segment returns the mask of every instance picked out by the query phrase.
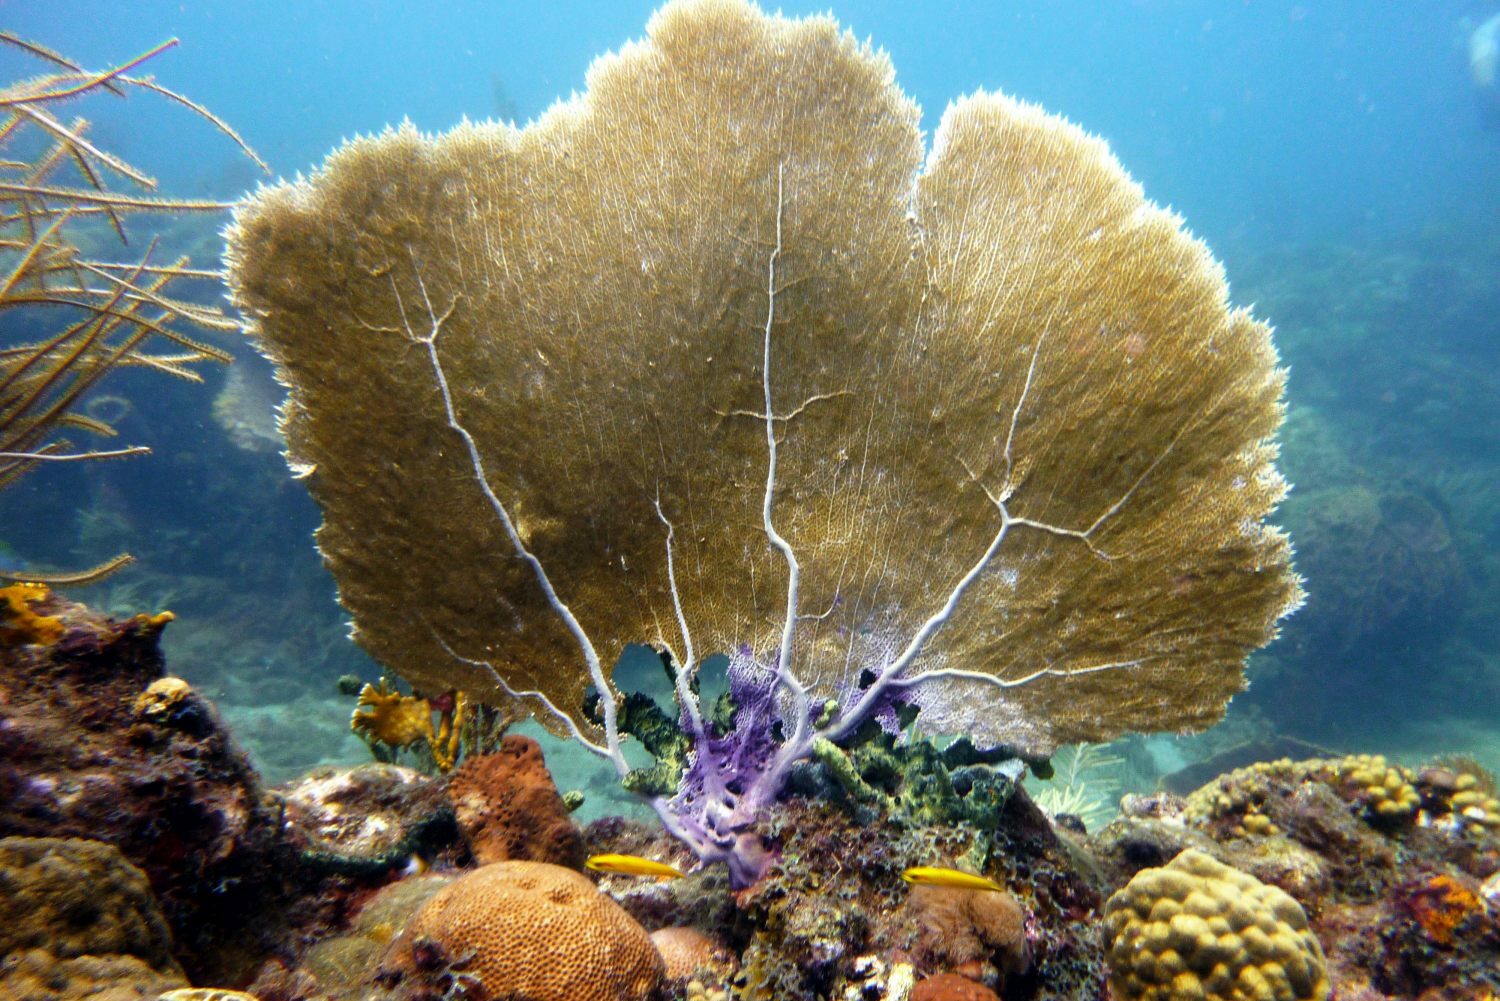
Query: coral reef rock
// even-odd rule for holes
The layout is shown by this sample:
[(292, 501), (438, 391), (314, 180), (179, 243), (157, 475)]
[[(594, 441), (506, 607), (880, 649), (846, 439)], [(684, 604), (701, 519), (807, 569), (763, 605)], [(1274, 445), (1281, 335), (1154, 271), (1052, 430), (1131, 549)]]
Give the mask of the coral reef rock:
[(279, 960), (266, 963), (250, 990), (268, 999), (290, 997), (305, 1001), (371, 1001), (382, 997), (374, 980), (380, 963), (394, 936), (431, 897), (456, 880), (454, 875), (424, 874), (386, 885), (369, 897), (346, 930), (312, 944), (301, 956), (295, 968), (289, 968)]
[(0, 996), (18, 1001), (68, 1001), (85, 997), (99, 1001), (132, 1001), (187, 984), (183, 972), (172, 957), (170, 932), (145, 875), (112, 846), (100, 842), (78, 839), (0, 837), (0, 930)]
[(374, 762), (352, 768), (319, 767), (298, 780), (278, 787), (289, 830), (302, 852), (304, 862), (318, 868), (340, 873), (377, 875), (407, 865), (414, 856), (430, 860), (458, 842), (451, 811), (444, 799), (441, 781), (400, 766)]
[(644, 929), (581, 873), (547, 863), (508, 861), (482, 866), (439, 891), (419, 910), (390, 947), (382, 963), (381, 978), (385, 983), (412, 987), (415, 996), (422, 988), (449, 991), (472, 983), (490, 1001), (647, 1001), (664, 978), (664, 963)]
[(0, 836), (75, 837), (109, 842), (146, 874), (174, 935), (177, 957), (192, 978), (228, 984), (243, 978), (280, 936), (280, 922), (269, 915), (281, 905), (294, 856), (282, 840), (278, 813), (264, 795), (250, 763), (232, 741), (209, 701), (183, 684), (165, 681), (158, 636), (170, 615), (112, 620), (52, 594), (32, 610), (60, 624), (49, 640), (11, 648), (0, 654)]
[(1288, 894), (1191, 849), (1161, 868), (1144, 870), (1107, 901), (1104, 914), (1111, 989), (1117, 1001), (1176, 1001), (1188, 998), (1223, 1001), (1251, 998), (1279, 1001), (1325, 1001), (1331, 993), (1323, 953), (1302, 908)]
[[(912, 824), (865, 820), (870, 803), (790, 797), (774, 809), (763, 831), (776, 856), (762, 881), (732, 893), (722, 872), (709, 870), (666, 883), (601, 881), (610, 888), (621, 887), (623, 906), (649, 927), (688, 924), (721, 932), (741, 961), (731, 980), (736, 1001), (818, 1001), (847, 998), (872, 1001), (907, 998), (920, 976), (954, 972), (993, 989), (1002, 987), (1032, 1001), (1067, 1001), (1096, 997), (1105, 979), (1094, 918), (1103, 898), (1079, 851), (1063, 842), (1021, 790), (1005, 801), (994, 828), (982, 831), (964, 822)], [(940, 942), (944, 932), (911, 897), (926, 898), (900, 879), (902, 871), (913, 865), (952, 865), (961, 862), (1009, 888), (1009, 893), (970, 891), (971, 901), (953, 903), (947, 913), (961, 942)], [(652, 857), (672, 847), (670, 836), (658, 832), (652, 841), (634, 826), (602, 821), (589, 826), (590, 844)], [(1026, 973), (1015, 972), (1028, 952), (1032, 960)]]
[(722, 980), (732, 974), (736, 964), (734, 956), (723, 943), (695, 928), (684, 926), (672, 926), (652, 932), (650, 938), (665, 963), (665, 978), (669, 984), (683, 985), (695, 979)]
[(462, 833), (479, 864), (511, 860), (546, 862), (576, 869), (581, 868), (584, 860), (584, 839), (546, 768), (540, 745), (528, 736), (506, 735), (495, 752), (468, 758), (449, 778), (447, 792)]

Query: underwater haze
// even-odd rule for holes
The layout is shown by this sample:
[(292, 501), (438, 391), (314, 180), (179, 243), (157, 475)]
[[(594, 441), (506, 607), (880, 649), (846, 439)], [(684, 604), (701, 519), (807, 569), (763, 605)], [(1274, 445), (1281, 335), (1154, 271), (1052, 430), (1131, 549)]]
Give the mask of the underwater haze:
[[(1458, 753), (1500, 769), (1500, 83), (1471, 67), (1470, 38), (1500, 3), (1233, 2), (885, 3), (851, 0), (830, 6), (841, 25), (889, 52), (899, 85), (920, 104), (927, 139), (950, 100), (983, 88), (1034, 102), (1103, 138), (1150, 199), (1179, 213), (1226, 267), (1232, 299), (1271, 323), (1290, 376), (1281, 465), (1295, 488), (1274, 519), (1291, 533), (1309, 597), (1272, 645), (1250, 659), (1248, 692), (1234, 699), (1225, 723), (1201, 736), (1122, 740), (1119, 790), (1153, 788), (1173, 773), (1244, 746), (1272, 753), (1294, 741), (1332, 750), (1378, 752), (1413, 762)], [(0, 494), (0, 568), (78, 569), (128, 550), (136, 564), (71, 596), (117, 615), (174, 610), (164, 637), (170, 670), (209, 694), (270, 780), (288, 779), (317, 764), (368, 761), (370, 751), (348, 728), (353, 699), (336, 687), (343, 675), (373, 682), (382, 670), (356, 649), (311, 539), (320, 514), (282, 460), (272, 415), (282, 393), (244, 338), (212, 334), (238, 360), (196, 386), (137, 371), (118, 373), (88, 405), (151, 455), (127, 461), (40, 469)], [(268, 177), (200, 117), (152, 94), (93, 95), (81, 106), (97, 144), (154, 175), (164, 195), (232, 201), (261, 183), (315, 169), (339, 143), (407, 120), (428, 134), (489, 117), (525, 123), (583, 86), (591, 60), (641, 35), (655, 3), (93, 2), (0, 2), (0, 27), (91, 67), (112, 67), (171, 37), (181, 40), (146, 71), (227, 121), (272, 167)], [(216, 267), (227, 215), (126, 220), (133, 237), (158, 232), (202, 267)], [(588, 787), (594, 816), (622, 809), (608, 774), (567, 744), (547, 743), (560, 788)], [(42, 71), (28, 53), (0, 48), (0, 72), (11, 81)], [(781, 5), (788, 16), (829, 11), (822, 2)], [(647, 657), (633, 668), (648, 685), (658, 674)]]
[[(701, 673), (646, 645), (627, 645), (617, 663), (603, 665), (628, 698), (598, 700), (598, 676), (545, 663), (533, 671), (509, 653), (547, 649), (562, 626), (532, 627), (526, 611), (556, 612), (569, 593), (597, 621), (622, 624), (603, 575), (636, 573), (637, 605), (657, 617), (658, 637), (679, 630), (692, 660), (687, 618), (715, 615), (714, 599), (681, 603), (677, 576), (669, 576), (673, 607), (661, 603), (661, 583), (627, 559), (628, 526), (526, 513), (527, 491), (541, 491), (525, 464), (512, 482), (483, 464), (505, 455), (522, 465), (538, 452), (565, 451), (569, 414), (544, 449), (510, 449), (522, 426), (484, 420), (504, 411), (486, 393), (523, 398), (519, 376), (533, 347), (543, 369), (554, 363), (530, 341), (508, 370), (492, 360), (516, 357), (466, 338), (459, 291), (444, 311), (442, 254), (406, 244), (413, 276), (386, 257), (376, 278), (387, 280), (396, 311), (382, 300), (387, 287), (361, 284), (377, 267), (346, 276), (330, 264), (350, 245), (350, 259), (411, 219), (385, 212), (407, 182), (423, 188), (422, 156), (411, 156), (413, 176), (371, 182), (404, 162), (415, 135), (390, 135), (402, 123), (439, 138), (462, 123), (501, 120), (517, 127), (589, 88), (589, 67), (643, 37), (658, 2), (553, 0), (551, 3), (328, 1), (0, 0), (0, 79), (8, 85), (58, 71), (19, 38), (97, 72), (175, 40), (133, 72), (200, 107), (133, 86), (119, 96), (94, 80), (77, 101), (54, 101), (54, 115), (85, 117), (92, 150), (37, 128), (37, 119), (0, 132), (0, 876), (23, 868), (28, 849), (11, 843), (50, 835), (106, 839), (146, 873), (151, 884), (127, 904), (154, 914), (176, 942), (153, 959), (146, 987), (118, 996), (156, 996), (157, 989), (254, 984), (259, 998), (479, 998), (515, 969), (495, 973), (483, 940), (422, 952), (449, 930), (422, 924), (430, 894), (461, 886), (472, 864), (555, 861), (589, 871), (633, 929), (602, 936), (614, 947), (641, 929), (709, 931), (709, 943), (693, 942), (702, 965), (673, 966), (672, 946), (645, 944), (641, 984), (661, 979), (663, 992), (588, 993), (594, 986), (513, 995), (558, 998), (1007, 998), (1007, 1001), (1168, 996), (1134, 993), (1158, 960), (1148, 954), (1123, 973), (1125, 941), (1139, 954), (1166, 933), (1144, 894), (1170, 896), (1174, 878), (1263, 907), (1259, 926), (1277, 928), (1277, 947), (1291, 951), (1265, 961), (1295, 980), (1278, 998), (1494, 1001), (1500, 990), (1500, 0), (1431, 0), (1423, 3), (1120, 0), (1117, 2), (888, 2), (859, 0), (780, 5), (783, 16), (830, 15), (856, 38), (889, 55), (895, 84), (918, 105), (925, 156), (947, 108), (967, 95), (1001, 93), (1060, 117), (1105, 143), (1146, 197), (1212, 250), (1230, 293), (1272, 332), (1222, 308), (1120, 310), (1170, 349), (1098, 321), (1098, 342), (1119, 335), (1120, 366), (1077, 422), (1059, 418), (1027, 456), (1028, 395), (1066, 392), (1098, 374), (1094, 352), (1028, 314), (1014, 327), (1046, 326), (1033, 342), (1013, 344), (989, 375), (949, 371), (940, 381), (893, 380), (892, 398), (1000, 376), (1002, 367), (1024, 382), (984, 397), (984, 414), (1011, 420), (979, 471), (970, 469), (959, 443), (961, 419), (933, 404), (930, 449), (912, 434), (887, 451), (904, 473), (942, 467), (921, 454), (943, 452), (964, 466), (958, 492), (978, 485), (1005, 523), (972, 575), (990, 598), (1040, 564), (1064, 574), (1090, 556), (1116, 564), (1099, 540), (1128, 500), (1158, 517), (1151, 475), (1181, 462), (1199, 472), (1202, 510), (1170, 509), (1183, 530), (1128, 536), (1173, 569), (1165, 579), (1122, 575), (1115, 592), (1088, 591), (1089, 609), (1042, 590), (992, 609), (1011, 636), (1011, 615), (1070, 613), (1046, 621), (1100, 629), (1097, 651), (1016, 628), (1017, 644), (1034, 642), (1035, 665), (955, 665), (900, 658), (905, 639), (882, 646), (876, 611), (826, 648), (876, 652), (874, 663), (802, 686), (790, 667), (793, 628), (828, 639), (821, 621), (855, 621), (841, 568), (820, 612), (795, 602), (796, 570), (784, 570), (791, 599), (778, 660), (736, 634), (724, 650), (697, 650)], [(29, 293), (56, 277), (30, 281), (46, 238), (37, 219), (55, 223), (87, 261), (124, 261), (82, 282), (123, 288), (117, 300), (160, 306), (203, 350), (156, 345), (165, 363), (104, 362), (106, 376), (68, 406), (73, 450), (148, 446), (150, 453), (112, 460), (31, 464), (12, 480), (8, 408), (61, 390), (29, 388), (57, 357), (57, 347), (21, 358), (58, 329)], [(753, 366), (722, 359), (725, 383), (753, 371), (754, 411), (739, 396), (714, 396), (718, 372), (708, 372), (701, 400), (734, 399), (714, 413), (731, 429), (737, 416), (761, 420), (750, 525), (772, 555), (771, 587), (781, 588), (781, 545), (771, 527), (773, 499), (790, 535), (844, 527), (835, 517), (783, 513), (820, 493), (795, 480), (796, 450), (787, 445), (787, 488), (778, 495), (774, 439), (777, 421), (863, 390), (808, 390), (807, 402), (785, 417), (772, 407), (772, 327), (797, 308), (798, 279), (777, 286), (777, 268), (802, 266), (794, 252), (781, 255), (783, 209), (790, 234), (798, 207), (777, 166), (760, 178), (775, 224), (767, 227), (750, 294), (721, 293), (719, 321), (752, 302)], [(366, 392), (358, 412), (312, 413), (360, 380), (341, 380), (364, 361), (317, 349), (320, 334), (336, 342), (338, 303), (323, 301), (361, 287), (368, 300), (370, 344), (392, 334), (400, 351), (389, 370), (419, 377), (429, 401), (444, 400), (417, 420), (395, 390)], [(1070, 431), (1084, 439), (1077, 478), (1063, 480), (1085, 493), (1107, 473), (1126, 477), (1118, 499), (1087, 531), (1094, 515), (1013, 518), (1006, 504)], [(94, 159), (107, 191), (142, 194), (103, 152), (151, 176), (154, 197), (204, 202), (191, 212), (126, 212), (114, 233), (113, 217), (84, 200), (65, 211), (36, 208), (61, 195), (46, 184), (90, 188), (76, 171), (37, 167), (36, 177), (22, 177), (46, 142)], [(1173, 261), (1159, 290), (1170, 307), (1183, 286), (1212, 287), (1213, 273), (1166, 236), (1145, 251), (1122, 236), (1106, 253), (1070, 243), (1066, 271), (1108, 313), (1120, 276), (1141, 255)], [(723, 509), (687, 530), (704, 493), (655, 486), (667, 572), (686, 577), (732, 547), (702, 542)], [(560, 582), (544, 602), (515, 580), (446, 579), (475, 567), (517, 567), (534, 532)], [(955, 550), (973, 540), (959, 502), (909, 518), (912, 549)], [(1203, 407), (1164, 438), (1113, 443), (1086, 427), (1100, 412), (1146, 423), (1173, 408)], [(1163, 623), (1163, 690), (1103, 689), (1158, 655), (1151, 636), (1118, 639), (1111, 621)], [(1222, 359), (1268, 333), (1288, 372), (1275, 466), (1293, 486), (1275, 510), (1276, 474), (1260, 444), (1275, 425), (1277, 378), (1267, 351), (1245, 350), (1245, 359)], [(847, 295), (859, 339), (898, 316), (900, 292), (871, 283)], [(555, 524), (587, 524), (608, 568), (576, 585), (567, 562), (573, 552), (550, 533)], [(472, 219), (429, 220), (458, 247), (463, 281), (483, 275), (484, 297), (510, 279), (506, 261), (462, 259), (477, 246), (457, 236)], [(631, 469), (610, 453), (606, 433), (633, 426), (625, 419), (595, 426), (605, 480), (619, 495), (590, 499), (626, 511)], [(145, 295), (154, 273), (130, 269), (149, 249), (153, 263), (184, 255), (203, 272), (175, 284), (166, 300)], [(971, 561), (912, 587), (935, 607), (967, 596)], [(488, 854), (506, 809), (550, 854)], [(68, 710), (79, 714), (77, 759), (97, 770), (73, 786), (45, 770), (69, 745)], [(841, 244), (817, 264), (849, 285), (883, 273)], [(1111, 398), (1162, 354), (1191, 359), (1146, 386), (1157, 398)], [(455, 681), (441, 694), (421, 689), (428, 676), (477, 678), (490, 694), (512, 696), (501, 709), (472, 702)], [(351, 436), (370, 447), (375, 473), (317, 438), (347, 418)], [(289, 195), (272, 187), (314, 177), (331, 153), (360, 137), (388, 136)], [(262, 337), (300, 401), (290, 450), (278, 421), (288, 390), (249, 332)], [(133, 807), (73, 809), (89, 797), (90, 782), (128, 784)], [(432, 465), (385, 458), (436, 426), (450, 446), (432, 447)], [(670, 322), (698, 318), (677, 302), (641, 305), (634, 316), (668, 331)], [(614, 301), (606, 260), (564, 289)], [(484, 523), (400, 534), (430, 512), (483, 516)], [(911, 662), (954, 682), (927, 702), (904, 671)], [(1025, 700), (1057, 678), (1080, 681), (1077, 702)], [(134, 559), (86, 585), (58, 580), (123, 553)], [(19, 987), (25, 961), (0, 948), (0, 995)], [(662, 468), (692, 465), (659, 443), (674, 414), (651, 411)], [(841, 205), (843, 179), (880, 160), (880, 148), (813, 194)], [(1051, 252), (1049, 227), (1017, 236), (1017, 257)], [(648, 289), (657, 258), (628, 258), (627, 281)], [(1126, 732), (1111, 719), (1165, 719), (1164, 729), (1202, 732)], [(1028, 717), (1035, 705), (1053, 708), (1066, 746), (1053, 747), (1049, 720)], [(1300, 594), (1275, 531), (1262, 531), (1262, 518), (1291, 537)], [(1059, 547), (1044, 559), (1023, 548), (1026, 529)], [(70, 862), (93, 872), (106, 863), (69, 841)], [(918, 260), (915, 208), (909, 240), (884, 257)], [(848, 216), (827, 229), (864, 238), (867, 218)], [(1017, 563), (988, 562), (1012, 527)], [(1248, 656), (1244, 690), (1219, 668)], [(1197, 466), (1196, 434), (1224, 447)], [(444, 329), (444, 359), (415, 327)], [(228, 287), (261, 313), (239, 321)], [(843, 324), (842, 301), (807, 328)], [(1234, 362), (1251, 374), (1204, 388)], [(920, 719), (958, 720), (917, 740)], [(742, 548), (751, 592), (761, 556)], [(20, 994), (37, 1001), (63, 1001), (65, 988)], [(156, 804), (179, 793), (200, 815)], [(1058, 183), (1053, 198), (1078, 197), (1084, 183)], [(285, 275), (262, 258), (283, 257), (304, 272)], [(313, 538), (329, 509), (326, 559)], [(415, 942), (399, 973), (390, 966), (403, 941)], [(594, 400), (577, 402), (577, 427), (586, 429)], [(509, 719), (521, 701), (548, 719)], [(512, 878), (477, 895), (496, 899), (515, 889)], [(555, 899), (581, 892), (565, 872)], [(262, 169), (206, 109), (265, 161)], [(403, 901), (376, 895), (429, 884)], [(380, 662), (353, 641), (351, 617)], [(651, 505), (639, 503), (636, 521), (651, 529)], [(1161, 222), (1133, 202), (1128, 219)], [(1172, 548), (1190, 536), (1211, 553)], [(548, 280), (572, 281), (546, 257)], [(955, 267), (942, 294), (970, 278)], [(1039, 115), (1016, 131), (1053, 129)], [(55, 384), (69, 386), (67, 363), (57, 362)], [(1184, 649), (1202, 654), (1202, 663), (1178, 665)], [(507, 923), (492, 938), (523, 942)], [(1208, 330), (1203, 350), (1179, 342)], [(1232, 695), (1223, 721), (1201, 728)], [(152, 659), (156, 631), (168, 673)], [(890, 570), (898, 598), (907, 567)], [(412, 767), (352, 769), (373, 760)], [(128, 653), (98, 653), (108, 637)], [(495, 646), (473, 636), (488, 630), (502, 636)], [(657, 343), (674, 349), (700, 331)], [(174, 761), (180, 783), (159, 778)], [(1213, 537), (1201, 522), (1230, 524)], [(464, 812), (494, 807), (480, 823)], [(179, 365), (202, 377), (170, 378)], [(963, 637), (962, 612), (954, 612), (953, 632)], [(1153, 886), (1147, 873), (1177, 872)], [(365, 827), (347, 818), (368, 807)], [(616, 390), (613, 374), (591, 385)], [(0, 103), (0, 117), (27, 101)], [(566, 671), (577, 686), (550, 683)], [(636, 972), (619, 972), (610, 983), (626, 983)], [(46, 450), (36, 437), (17, 448)], [(315, 475), (307, 455), (325, 456)]]

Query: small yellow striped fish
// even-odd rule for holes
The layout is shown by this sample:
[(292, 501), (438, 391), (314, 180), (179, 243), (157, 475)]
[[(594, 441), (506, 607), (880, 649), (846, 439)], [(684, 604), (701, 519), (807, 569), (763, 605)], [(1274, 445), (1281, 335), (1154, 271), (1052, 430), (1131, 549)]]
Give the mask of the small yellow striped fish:
[(921, 866), (907, 869), (902, 874), (902, 879), (913, 884), (961, 889), (1004, 892), (1004, 888), (992, 880), (985, 877), (949, 868)]
[(684, 878), (685, 874), (676, 868), (668, 864), (637, 856), (625, 854), (597, 854), (589, 857), (585, 863), (586, 868), (597, 871), (640, 876), (656, 877), (662, 879)]

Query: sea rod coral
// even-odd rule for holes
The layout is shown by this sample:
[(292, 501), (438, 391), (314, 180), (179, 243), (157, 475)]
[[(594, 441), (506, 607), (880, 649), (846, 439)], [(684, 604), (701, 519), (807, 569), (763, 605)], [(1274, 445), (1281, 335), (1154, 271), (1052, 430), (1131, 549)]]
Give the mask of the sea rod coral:
[[(584, 91), (524, 128), (480, 122), (427, 138), (408, 125), (347, 144), (310, 177), (261, 190), (239, 207), (227, 249), (235, 301), (291, 391), (283, 417), (290, 459), (325, 512), (318, 539), (364, 647), (423, 691), (463, 690), (494, 704), (523, 706), (605, 757), (627, 778), (625, 704), (607, 670), (628, 643), (655, 645), (675, 673), (677, 765), (635, 784), (673, 833), (744, 882), (765, 865), (756, 823), (797, 762), (873, 720), (916, 719), (916, 728), (1043, 756), (1060, 742), (1104, 740), (1128, 730), (1206, 727), (1243, 683), (1243, 659), (1301, 599), (1286, 537), (1264, 521), (1286, 490), (1273, 464), (1284, 377), (1265, 326), (1229, 305), (1221, 268), (1172, 214), (1149, 203), (1099, 139), (1033, 106), (991, 93), (955, 101), (924, 151), (917, 106), (896, 86), (890, 61), (822, 17), (790, 21), (738, 0), (679, 0), (654, 15), (647, 38), (595, 63)], [(732, 713), (715, 713), (699, 699), (698, 668), (713, 654), (727, 655)]]
[[(149, 192), (155, 180), (87, 139), (88, 121), (53, 114), (66, 104), (94, 94), (150, 91), (185, 107), (220, 129), (260, 166), (266, 167), (232, 129), (204, 108), (148, 78), (129, 74), (177, 43), (175, 38), (109, 70), (89, 71), (45, 47), (0, 30), (0, 45), (19, 50), (48, 67), (44, 74), (0, 86), (0, 273), (0, 491), (43, 464), (96, 460), (148, 453), (146, 446), (76, 450), (62, 434), (67, 429), (108, 437), (117, 435), (106, 410), (89, 408), (90, 396), (110, 373), (128, 367), (141, 367), (200, 382), (195, 366), (206, 361), (229, 362), (230, 355), (183, 332), (183, 326), (232, 331), (237, 326), (217, 309), (189, 302), (180, 286), (219, 274), (190, 268), (186, 257), (153, 259), (155, 239), (135, 259), (112, 261), (92, 258), (79, 247), (90, 242), (90, 223), (107, 226), (127, 245), (125, 214), (211, 212), (230, 207), (217, 201), (171, 199), (111, 190), (104, 180), (116, 175)], [(130, 562), (123, 554), (89, 570), (70, 574), (0, 571), (0, 582), (28, 580), (65, 584), (92, 582)]]

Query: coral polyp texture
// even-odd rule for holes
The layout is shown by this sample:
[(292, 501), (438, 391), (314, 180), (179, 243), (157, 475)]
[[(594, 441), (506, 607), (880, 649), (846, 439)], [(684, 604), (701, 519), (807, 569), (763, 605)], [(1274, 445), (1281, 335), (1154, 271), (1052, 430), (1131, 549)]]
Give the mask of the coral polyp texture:
[[(896, 86), (890, 60), (823, 17), (788, 20), (737, 0), (681, 0), (654, 15), (646, 39), (596, 61), (583, 92), (525, 127), (471, 123), (431, 138), (407, 126), (348, 143), (308, 178), (261, 190), (238, 209), (227, 256), (235, 299), (290, 392), (283, 419), (290, 460), (324, 510), (318, 540), (365, 648), (424, 692), (462, 689), (491, 704), (519, 706), (608, 756), (623, 776), (619, 698), (605, 672), (630, 642), (668, 651), (688, 750), (678, 792), (652, 790), (662, 818), (706, 860), (728, 858), (743, 878), (760, 871), (748, 829), (814, 744), (918, 708), (917, 727), (1042, 756), (1061, 742), (1104, 740), (1125, 731), (1206, 727), (1243, 684), (1242, 663), (1301, 599), (1286, 537), (1264, 521), (1286, 491), (1273, 463), (1284, 379), (1266, 326), (1229, 304), (1222, 269), (1173, 214), (1150, 203), (1100, 139), (1032, 105), (986, 92), (954, 102), (925, 150), (918, 107)], [(725, 729), (698, 705), (692, 673), (712, 653), (728, 654), (737, 714)]]
[(646, 1001), (665, 975), (662, 961), (645, 930), (579, 872), (544, 863), (510, 861), (483, 866), (437, 892), (413, 917), (391, 946), (383, 965), (388, 983), (419, 982), (428, 977), (447, 978), (447, 985), (475, 984), (489, 1001)]
[(1105, 903), (1104, 920), (1111, 989), (1117, 1001), (1323, 1001), (1331, 995), (1323, 953), (1300, 905), (1285, 892), (1231, 868), (1198, 851), (1188, 849), (1162, 868), (1143, 870)]

